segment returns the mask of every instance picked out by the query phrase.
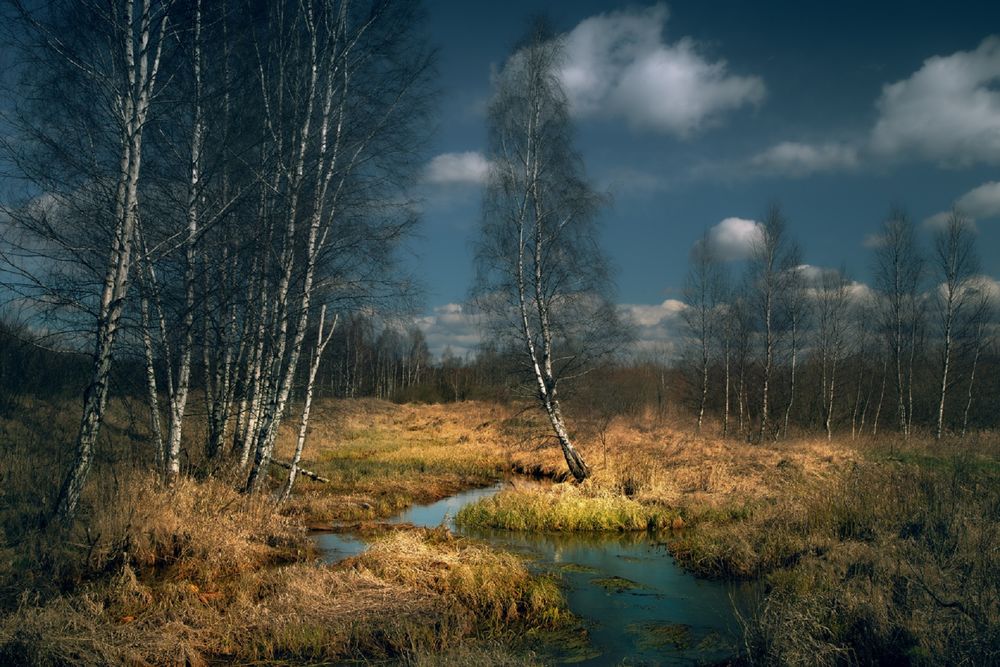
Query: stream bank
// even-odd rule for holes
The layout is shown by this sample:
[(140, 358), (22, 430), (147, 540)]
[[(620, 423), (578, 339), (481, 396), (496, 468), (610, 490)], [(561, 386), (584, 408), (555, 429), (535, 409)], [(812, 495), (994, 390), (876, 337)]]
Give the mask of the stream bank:
[[(750, 585), (698, 579), (678, 566), (657, 534), (647, 531), (624, 533), (560, 533), (475, 529), (457, 527), (454, 518), (462, 508), (498, 494), (506, 485), (501, 484), (469, 490), (426, 505), (415, 505), (387, 520), (387, 524), (432, 528), (444, 525), (455, 533), (528, 558), (536, 570), (558, 576), (570, 611), (578, 618), (586, 632), (586, 645), (544, 647), (543, 652), (558, 660), (582, 664), (696, 664), (724, 662), (738, 653), (740, 630), (734, 606), (745, 607), (750, 597)], [(334, 563), (363, 553), (369, 545), (362, 535), (341, 532), (315, 533), (313, 540), (325, 563)]]

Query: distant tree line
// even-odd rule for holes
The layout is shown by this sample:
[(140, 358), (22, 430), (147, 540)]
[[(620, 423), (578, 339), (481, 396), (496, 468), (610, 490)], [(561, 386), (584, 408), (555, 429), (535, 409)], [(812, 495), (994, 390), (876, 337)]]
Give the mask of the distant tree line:
[(913, 223), (901, 209), (892, 209), (872, 243), (872, 287), (851, 280), (844, 269), (821, 269), (803, 264), (780, 208), (773, 206), (761, 222), (741, 274), (733, 277), (715, 251), (707, 234), (693, 249), (685, 294), (683, 363), (689, 403), (697, 415), (695, 427), (701, 429), (706, 413), (718, 418), (723, 432), (756, 441), (783, 437), (792, 429), (849, 434), (853, 438), (896, 430), (906, 439), (917, 428), (940, 438), (947, 433), (965, 435), (970, 428), (995, 427), (1000, 394), (998, 383), (997, 310), (993, 282), (980, 274), (972, 224), (957, 211), (933, 236), (932, 248), (921, 248)]

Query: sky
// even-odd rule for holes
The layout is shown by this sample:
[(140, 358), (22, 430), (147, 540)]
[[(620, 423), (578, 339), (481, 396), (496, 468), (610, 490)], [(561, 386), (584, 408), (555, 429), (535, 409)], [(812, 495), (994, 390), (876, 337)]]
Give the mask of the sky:
[(409, 250), (409, 261), (426, 286), (425, 312), (417, 319), (437, 354), (449, 345), (459, 355), (473, 348), (479, 335), (463, 304), (473, 275), (471, 243), (478, 228), (482, 182), (487, 172), (485, 111), (491, 97), (491, 73), (501, 67), (533, 16), (544, 14), (565, 40), (566, 58), (560, 77), (570, 103), (576, 139), (592, 184), (612, 197), (601, 217), (603, 246), (615, 266), (619, 303), (634, 316), (647, 342), (669, 338), (675, 328), (691, 247), (705, 232), (734, 266), (746, 252), (758, 221), (772, 202), (780, 203), (807, 265), (845, 269), (854, 280), (869, 283), (874, 239), (891, 205), (903, 206), (917, 225), (927, 250), (935, 227), (954, 204), (975, 221), (984, 275), (1000, 277), (1000, 2), (834, 3), (711, 1), (677, 3), (553, 2), (467, 2), (427, 0), (428, 30), (439, 51), (439, 94), (437, 123), (419, 188), (424, 226)]

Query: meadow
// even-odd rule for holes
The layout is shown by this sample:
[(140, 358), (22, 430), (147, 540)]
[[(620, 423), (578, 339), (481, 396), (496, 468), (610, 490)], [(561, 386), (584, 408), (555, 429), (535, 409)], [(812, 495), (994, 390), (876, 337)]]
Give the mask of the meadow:
[[(554, 636), (574, 625), (555, 576), (536, 571), (524, 558), (441, 529), (385, 528), (383, 520), (406, 507), (507, 478), (506, 490), (465, 509), (456, 518), (461, 526), (561, 532), (654, 531), (681, 565), (702, 577), (759, 580), (760, 599), (743, 622), (744, 643), (739, 661), (772, 664), (995, 662), (1000, 638), (1000, 493), (997, 437), (989, 432), (962, 441), (856, 442), (805, 437), (753, 445), (646, 415), (597, 422), (578, 417), (580, 443), (594, 473), (583, 485), (567, 482), (562, 457), (534, 416), (515, 405), (480, 402), (403, 406), (366, 399), (319, 401), (303, 466), (331, 480), (323, 483), (301, 478), (290, 501), (277, 505), (267, 493), (247, 496), (234, 491), (225, 468), (205, 472), (192, 460), (191, 473), (167, 487), (140, 465), (145, 445), (142, 425), (129, 421), (127, 406), (117, 403), (93, 483), (86, 488), (81, 520), (65, 540), (41, 523), (61, 429), (73, 427), (62, 405), (27, 402), (2, 422), (4, 440), (13, 444), (0, 463), (4, 484), (0, 638), (0, 659), (7, 664), (302, 664), (353, 660), (415, 664), (544, 664), (549, 659), (526, 648), (524, 637)], [(308, 533), (316, 529), (361, 531), (373, 544), (363, 555), (332, 565), (319, 563)], [(294, 442), (290, 429), (280, 439), (278, 457), (285, 456)], [(275, 467), (275, 487), (285, 471)]]

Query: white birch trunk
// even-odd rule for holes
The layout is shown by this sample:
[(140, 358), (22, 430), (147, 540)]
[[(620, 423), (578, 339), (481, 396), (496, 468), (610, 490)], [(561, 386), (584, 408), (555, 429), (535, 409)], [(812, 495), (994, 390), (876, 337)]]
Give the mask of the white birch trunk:
[(324, 331), (325, 326), (326, 306), (322, 306), (318, 326), (316, 342), (310, 364), (305, 396), (297, 434), (295, 451), (290, 465), (288, 478), (280, 497), (281, 502), (286, 500), (291, 494), (299, 469), (299, 465), (306, 441), (315, 381), (324, 350), (332, 337), (340, 315), (335, 315), (328, 331)]
[[(122, 82), (119, 104), (124, 121), (118, 183), (115, 202), (115, 229), (99, 307), (91, 378), (84, 393), (83, 410), (75, 446), (74, 462), (62, 485), (56, 506), (56, 515), (64, 521), (71, 519), (75, 512), (92, 462), (94, 448), (105, 412), (114, 347), (124, 306), (132, 257), (133, 241), (138, 212), (138, 186), (142, 153), (142, 136), (157, 75), (167, 22), (166, 13), (161, 16), (158, 35), (152, 35), (151, 0), (144, 0), (140, 17), (136, 20), (132, 1), (126, 2), (123, 42), (126, 81)], [(150, 49), (150, 39), (156, 39), (155, 49)]]

